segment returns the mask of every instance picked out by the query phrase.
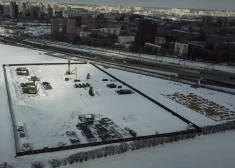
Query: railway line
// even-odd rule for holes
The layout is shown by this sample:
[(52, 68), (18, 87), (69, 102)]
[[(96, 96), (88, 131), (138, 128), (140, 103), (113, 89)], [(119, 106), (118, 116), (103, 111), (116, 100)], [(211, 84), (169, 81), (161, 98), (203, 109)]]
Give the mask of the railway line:
[(110, 53), (103, 51), (89, 50), (81, 48), (75, 49), (68, 46), (52, 46), (44, 44), (32, 43), (25, 41), (15, 41), (7, 39), (1, 37), (0, 40), (11, 45), (25, 47), (33, 49), (41, 50), (47, 52), (55, 52), (64, 54), (69, 55), (75, 58), (86, 61), (86, 60), (96, 62), (102, 63), (107, 65), (124, 66), (127, 68), (133, 68), (151, 73), (155, 73), (157, 74), (169, 76), (186, 80), (190, 80), (196, 83), (200, 80), (201, 83), (230, 88), (235, 88), (235, 74), (214, 70), (199, 69), (195, 68), (186, 67), (178, 66), (174, 64), (168, 64), (155, 61), (156, 62), (148, 62), (144, 60), (137, 58), (130, 58), (126, 56), (115, 53)]

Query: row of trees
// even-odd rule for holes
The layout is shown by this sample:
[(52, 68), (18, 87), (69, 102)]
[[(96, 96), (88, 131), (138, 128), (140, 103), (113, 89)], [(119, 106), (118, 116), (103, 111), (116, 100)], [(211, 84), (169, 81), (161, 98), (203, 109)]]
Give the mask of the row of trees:
[(235, 121), (228, 121), (228, 122), (212, 126), (206, 126), (202, 128), (202, 134), (204, 135), (211, 134), (219, 132), (223, 132), (227, 130), (234, 130), (235, 128)]
[(80, 152), (76, 154), (74, 154), (64, 159), (60, 160), (54, 159), (49, 161), (49, 164), (50, 162), (52, 168), (54, 168), (58, 167), (62, 165), (71, 164), (85, 161), (92, 160), (96, 158), (106, 157), (112, 155), (124, 153), (129, 151), (130, 150), (132, 151), (144, 148), (149, 148), (153, 146), (162, 145), (169, 143), (176, 142), (180, 140), (192, 139), (196, 137), (196, 136), (200, 136), (201, 134), (205, 135), (223, 131), (235, 129), (235, 121), (231, 121), (221, 124), (220, 124), (213, 126), (208, 126), (202, 127), (202, 131), (201, 133), (197, 133), (185, 134), (187, 135), (180, 134), (175, 136), (165, 137), (152, 138), (148, 139), (135, 141), (127, 143), (122, 143), (119, 145), (114, 145), (97, 149), (85, 152)]
[[(174, 135), (176, 136), (164, 137), (160, 137), (141, 140), (123, 143), (117, 145), (113, 145), (92, 150), (84, 152), (80, 152), (69, 156), (69, 157), (62, 159), (55, 159), (49, 160), (49, 164), (51, 168), (54, 168), (66, 165), (66, 164), (70, 164), (92, 160), (98, 158), (100, 158), (123, 153), (130, 151), (138, 150), (144, 148), (149, 148), (153, 146), (162, 145), (169, 143), (176, 142), (180, 140), (192, 139), (202, 134), (205, 135), (214, 133), (218, 132), (222, 132), (228, 130), (234, 130), (235, 128), (235, 121), (230, 121), (225, 123), (224, 123), (213, 126), (208, 126), (202, 127), (202, 129), (201, 133), (182, 134)], [(40, 162), (36, 161), (31, 164), (31, 168), (44, 168), (44, 165)], [(0, 164), (0, 168), (12, 168), (12, 166), (10, 166), (6, 163)]]
[(9, 166), (7, 162), (3, 162), (5, 163), (0, 164), (0, 168), (13, 168), (10, 164)]
[(163, 145), (165, 143), (170, 143), (185, 139), (193, 138), (197, 136), (197, 134), (193, 133), (192, 134), (182, 135), (173, 136), (169, 137), (152, 138), (150, 139), (140, 140), (127, 143), (122, 143), (118, 145), (113, 145), (93, 150), (85, 152), (80, 152), (72, 155), (64, 159), (58, 160), (60, 159), (53, 159), (48, 162), (51, 166), (51, 168), (57, 168), (55, 167), (65, 166), (66, 164), (70, 164), (91, 160), (98, 158), (106, 157), (112, 155), (124, 153), (129, 151), (130, 150), (132, 151), (140, 149), (159, 145)]

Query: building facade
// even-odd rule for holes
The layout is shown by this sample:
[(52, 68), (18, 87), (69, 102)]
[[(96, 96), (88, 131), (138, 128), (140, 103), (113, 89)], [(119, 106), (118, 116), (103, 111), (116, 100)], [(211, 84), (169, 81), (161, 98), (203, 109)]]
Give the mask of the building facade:
[(213, 18), (212, 16), (204, 16), (202, 19), (202, 25), (205, 26), (211, 26)]
[(12, 1), (14, 2), (10, 2), (10, 17), (12, 18), (16, 18), (16, 2)]
[(3, 7), (4, 15), (6, 16), (10, 16), (10, 7), (8, 5), (4, 5)]
[(157, 34), (157, 23), (153, 22), (150, 20), (144, 19), (142, 19), (138, 21), (138, 29), (136, 43), (137, 41), (137, 46), (142, 47), (143, 47), (146, 42), (151, 43), (155, 43), (155, 38)]
[(88, 32), (80, 31), (79, 34), (80, 37), (89, 37), (90, 36), (90, 32)]
[(51, 36), (52, 40), (59, 40), (59, 20), (57, 19), (51, 19)]
[(51, 18), (53, 17), (53, 9), (50, 7), (48, 7), (47, 10), (48, 18), (52, 19)]
[(166, 44), (166, 38), (164, 37), (156, 37), (155, 40), (155, 44), (159, 45), (163, 45)]
[(37, 19), (39, 15), (40, 9), (38, 6), (31, 6), (30, 9), (30, 14), (31, 18)]
[(78, 31), (77, 32), (76, 24), (76, 20), (74, 19), (67, 19), (66, 22), (66, 34), (72, 35), (76, 35)]
[(4, 14), (4, 6), (2, 5), (0, 5), (0, 15)]
[(188, 53), (188, 44), (180, 43), (175, 43), (174, 53), (175, 55), (183, 57), (187, 57)]
[(121, 28), (101, 28), (101, 31), (105, 33), (111, 34), (118, 35), (120, 34)]
[(118, 36), (118, 43), (123, 44), (125, 44), (133, 42), (135, 40), (135, 36)]

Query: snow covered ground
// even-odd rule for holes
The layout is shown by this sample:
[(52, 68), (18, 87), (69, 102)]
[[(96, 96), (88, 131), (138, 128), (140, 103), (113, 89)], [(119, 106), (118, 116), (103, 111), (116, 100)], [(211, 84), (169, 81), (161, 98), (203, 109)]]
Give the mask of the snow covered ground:
[[(80, 130), (76, 129), (76, 125), (79, 120), (77, 115), (86, 114), (94, 114), (98, 116), (109, 118), (122, 129), (128, 127), (137, 132), (137, 136), (153, 135), (157, 132), (162, 133), (186, 130), (187, 126), (184, 122), (169, 113), (137, 93), (128, 95), (119, 95), (114, 91), (118, 89), (111, 89), (106, 86), (107, 84), (114, 83), (119, 86), (120, 84), (124, 89), (128, 88), (117, 82), (103, 82), (102, 79), (111, 79), (110, 77), (92, 65), (88, 64), (80, 64), (76, 65), (71, 65), (71, 70), (77, 68), (77, 75), (81, 83), (89, 83), (93, 88), (95, 96), (91, 97), (88, 92), (89, 88), (73, 88), (74, 82), (72, 81), (65, 81), (63, 77), (67, 69), (67, 65), (53, 65), (31, 66), (23, 66), (31, 70), (30, 71), (39, 78), (41, 82), (45, 81), (50, 83), (53, 89), (51, 90), (45, 90), (39, 86), (41, 94), (35, 97), (26, 97), (20, 90), (20, 82), (23, 82), (26, 77), (18, 76), (14, 73), (16, 66), (12, 67), (7, 67), (7, 73), (16, 122), (16, 124), (19, 122), (25, 123), (27, 134), (27, 140), (34, 149), (41, 149), (45, 147), (57, 147), (59, 142), (63, 142), (70, 146), (70, 142), (66, 136), (66, 131), (75, 131), (81, 140), (81, 143), (87, 143)], [(88, 73), (91, 75), (91, 79), (87, 80), (86, 77)], [(75, 80), (75, 74), (68, 76)]]
[(0, 105), (1, 109), (0, 114), (0, 136), (1, 134), (0, 143), (0, 162), (8, 161), (13, 159), (15, 155), (14, 142), (12, 128), (11, 119), (9, 114), (9, 110), (6, 91), (5, 82), (3, 71), (2, 64), (23, 63), (30, 63), (51, 62), (66, 62), (65, 60), (52, 57), (49, 57), (42, 54), (40, 56), (39, 53), (43, 53), (43, 52), (24, 48), (11, 46), (0, 44), (0, 66), (1, 64), (0, 73)]
[(102, 159), (86, 162), (79, 164), (69, 165), (60, 168), (89, 168), (110, 168), (108, 167), (117, 168), (155, 168), (157, 167), (162, 168), (200, 168), (219, 168), (226, 167), (226, 168), (234, 166), (234, 156), (235, 146), (233, 145), (235, 140), (235, 131), (224, 133), (220, 133), (215, 135), (205, 136), (199, 137), (193, 140), (182, 141), (172, 144), (168, 144), (163, 147), (156, 147), (142, 150), (109, 157)]
[(183, 94), (195, 93), (194, 94), (224, 106), (232, 111), (235, 111), (235, 96), (230, 94), (223, 93), (207, 89), (201, 88), (193, 88), (189, 85), (175, 82), (167, 80), (157, 78), (141, 75), (128, 72), (114, 69), (111, 68), (107, 69), (103, 68), (108, 72), (138, 89), (159, 102), (167, 106), (167, 107), (183, 116), (192, 122), (200, 126), (209, 125), (214, 125), (219, 123), (196, 112), (168, 98), (164, 95), (170, 94), (174, 94), (176, 92)]
[[(182, 141), (178, 143), (171, 144), (167, 144), (164, 148), (158, 147), (141, 151), (130, 152), (123, 155), (119, 155), (105, 159), (96, 160), (80, 164), (75, 164), (68, 167), (98, 167), (150, 167), (148, 168), (157, 167), (178, 167), (182, 168), (187, 167), (217, 168), (224, 167), (233, 167), (234, 163), (234, 153), (235, 149), (234, 145), (235, 137), (235, 131), (200, 137), (195, 140)], [(214, 121), (172, 101), (161, 95), (162, 94), (171, 94), (176, 92), (185, 93), (192, 93), (206, 98), (233, 110), (234, 108), (235, 97), (231, 95), (213, 91), (206, 89), (194, 89), (187, 85), (177, 83), (165, 80), (149, 77), (112, 69), (105, 69), (108, 71), (128, 83), (139, 89), (153, 98), (186, 117), (196, 124), (202, 125), (206, 124), (217, 124)], [(23, 168), (30, 167), (31, 162), (40, 160), (44, 161), (55, 158), (63, 158), (80, 151), (91, 149), (91, 148), (73, 150), (51, 153), (14, 158), (15, 154), (14, 147), (14, 141), (12, 131), (12, 126), (10, 118), (6, 93), (5, 82), (2, 67), (0, 70), (0, 105), (1, 109), (0, 114), (0, 163), (6, 161), (18, 168)], [(67, 62), (65, 60), (44, 55), (44, 52), (0, 44), (0, 64), (27, 63), (60, 62)], [(64, 95), (63, 91), (59, 91), (58, 95), (61, 100), (53, 103), (57, 108), (65, 108), (60, 104)], [(37, 104), (35, 100), (32, 101), (26, 100), (33, 104)], [(25, 103), (19, 102), (19, 106), (23, 106)], [(100, 105), (96, 104), (94, 110)], [(53, 111), (49, 113), (49, 115), (53, 114)], [(136, 101), (135, 105), (140, 103)], [(45, 98), (49, 100), (49, 96)], [(40, 75), (40, 71), (37, 71)]]
[(25, 30), (24, 29), (24, 33), (29, 34), (31, 36), (40, 36), (46, 34), (50, 34), (51, 30), (50, 24), (49, 26), (43, 25), (45, 26), (27, 26)]

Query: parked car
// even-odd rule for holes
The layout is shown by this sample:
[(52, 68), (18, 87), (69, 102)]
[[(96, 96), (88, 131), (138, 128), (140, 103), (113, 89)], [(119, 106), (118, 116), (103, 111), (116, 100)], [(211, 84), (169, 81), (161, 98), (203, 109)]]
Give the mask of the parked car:
[(111, 84), (107, 84), (107, 87), (112, 88), (116, 88), (118, 86), (116, 84), (112, 83)]
[(124, 130), (129, 131), (130, 131), (130, 128), (126, 127), (125, 126)]
[(138, 136), (137, 135), (137, 133), (133, 130), (129, 130), (129, 133), (134, 137)]
[(19, 131), (19, 134), (20, 138), (24, 138), (25, 137), (25, 133), (23, 131)]
[(22, 126), (18, 126), (17, 131), (24, 131), (24, 127)]
[(52, 88), (49, 82), (42, 82), (42, 84), (46, 91), (47, 90), (51, 90)]
[(91, 84), (87, 83), (86, 82), (85, 87), (90, 87), (90, 85)]
[(81, 88), (85, 88), (85, 84), (83, 82), (81, 85)]
[(78, 88), (78, 84), (74, 84), (74, 87), (77, 88)]

